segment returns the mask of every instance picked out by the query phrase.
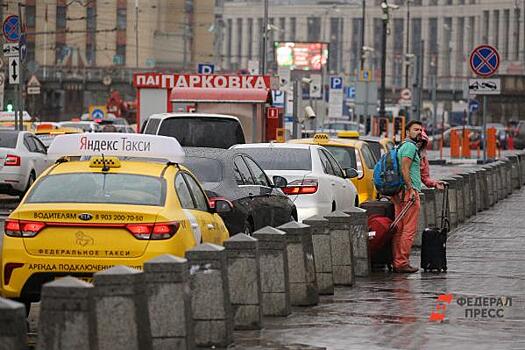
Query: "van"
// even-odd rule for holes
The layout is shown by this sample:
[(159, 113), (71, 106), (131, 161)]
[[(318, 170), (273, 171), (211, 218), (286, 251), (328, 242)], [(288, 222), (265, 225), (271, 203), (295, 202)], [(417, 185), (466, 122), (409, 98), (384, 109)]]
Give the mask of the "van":
[(244, 144), (245, 140), (244, 131), (238, 118), (230, 115), (194, 113), (163, 113), (151, 115), (145, 124), (142, 130), (143, 134), (151, 134), (175, 137), (183, 147), (203, 147), (222, 148), (226, 149), (236, 144)]

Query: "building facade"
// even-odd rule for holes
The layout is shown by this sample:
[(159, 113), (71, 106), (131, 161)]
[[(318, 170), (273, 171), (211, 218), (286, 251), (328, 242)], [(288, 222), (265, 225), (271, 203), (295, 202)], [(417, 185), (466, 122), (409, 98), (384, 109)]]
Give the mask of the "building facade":
[[(215, 7), (215, 0), (22, 0), (22, 16), (26, 29), (27, 54), (24, 70), (26, 80), (35, 74), (42, 84), (41, 96), (30, 96), (26, 98), (26, 107), (39, 116), (55, 119), (77, 116), (86, 112), (89, 104), (105, 104), (111, 90), (118, 89), (129, 101), (135, 97), (131, 84), (133, 71), (164, 69), (177, 71), (194, 70), (196, 62), (211, 62), (214, 58), (214, 34), (213, 30)], [(18, 14), (18, 0), (0, 0), (0, 18)], [(14, 90), (11, 86), (6, 86), (6, 99), (10, 99)]]
[[(391, 9), (388, 27), (386, 63), (386, 85), (392, 89), (402, 89), (406, 84), (405, 65), (414, 66), (414, 55), (424, 52), (424, 77), (437, 76), (439, 89), (462, 90), (466, 78), (472, 76), (468, 63), (469, 53), (479, 44), (486, 43), (496, 46), (501, 54), (502, 65), (499, 74), (524, 75), (525, 47), (525, 37), (524, 16), (525, 0), (389, 0), (390, 4), (398, 5), (399, 9)], [(362, 24), (362, 0), (330, 1), (286, 0), (270, 0), (268, 37), (270, 43), (274, 41), (322, 41), (330, 44), (328, 69), (330, 73), (356, 76), (360, 69)], [(220, 50), (222, 67), (227, 70), (246, 69), (249, 60), (260, 58), (263, 6), (262, 0), (225, 0), (222, 18), (224, 37)], [(381, 0), (366, 0), (365, 31), (365, 46), (372, 49), (367, 52), (365, 68), (373, 71), (378, 80), (380, 75), (382, 36), (382, 19)], [(267, 55), (270, 70), (276, 72), (276, 67), (273, 49), (269, 43)], [(425, 86), (430, 87), (430, 79), (425, 79)]]

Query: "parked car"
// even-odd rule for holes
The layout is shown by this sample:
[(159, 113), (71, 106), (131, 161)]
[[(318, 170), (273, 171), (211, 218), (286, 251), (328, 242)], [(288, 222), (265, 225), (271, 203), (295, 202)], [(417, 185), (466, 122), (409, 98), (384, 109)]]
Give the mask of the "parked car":
[(0, 130), (0, 193), (22, 196), (28, 190), (39, 175), (47, 168), (49, 163), (46, 148), (42, 142), (30, 132), (24, 131), (14, 131)]
[(312, 138), (291, 140), (290, 143), (298, 143), (305, 144), (320, 145), (327, 149), (344, 169), (353, 168), (357, 171), (358, 176), (351, 179), (358, 192), (359, 204), (368, 200), (376, 200), (377, 194), (373, 181), (373, 170), (377, 160), (370, 148), (368, 143), (359, 139), (359, 134), (355, 131), (343, 131), (338, 133), (339, 137), (335, 138), (323, 133), (317, 134)]
[(227, 149), (233, 145), (245, 143), (244, 131), (238, 118), (230, 115), (195, 113), (164, 113), (151, 115), (148, 120), (141, 130), (145, 134), (152, 134), (175, 137), (183, 147), (210, 147)]
[(66, 122), (61, 122), (59, 123), (61, 127), (72, 128), (76, 128), (81, 129), (85, 132), (99, 132), (101, 131), (101, 127), (98, 123), (91, 121), (64, 121)]
[(236, 145), (232, 147), (249, 155), (262, 167), (269, 176), (279, 175), (285, 177), (288, 183), (283, 190), (294, 203), (297, 209), (298, 222), (315, 215), (326, 215), (335, 210), (348, 210), (358, 205), (357, 188), (347, 179), (357, 177), (357, 171), (351, 168), (343, 170), (339, 164), (326, 148), (318, 145), (270, 143)]
[(229, 150), (213, 148), (200, 148), (186, 148), (186, 157), (184, 165), (192, 171), (204, 188), (209, 199), (210, 207), (214, 208), (216, 199), (225, 199), (231, 202), (233, 208), (231, 212), (221, 213), (222, 218), (231, 235), (241, 232), (248, 234), (266, 226), (276, 227), (293, 220), (297, 220), (297, 211), (294, 204), (283, 192), (279, 187), (286, 187), (287, 183), (285, 178), (275, 175), (271, 181), (266, 174), (255, 161), (241, 150)]

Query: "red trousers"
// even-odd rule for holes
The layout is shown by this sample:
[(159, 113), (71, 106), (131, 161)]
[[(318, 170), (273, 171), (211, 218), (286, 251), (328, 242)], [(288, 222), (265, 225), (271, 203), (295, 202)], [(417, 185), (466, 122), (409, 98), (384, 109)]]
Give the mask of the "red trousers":
[[(399, 223), (396, 231), (393, 236), (392, 242), (393, 258), (393, 268), (400, 268), (409, 265), (409, 258), (414, 238), (417, 230), (419, 214), (420, 214), (420, 202), (419, 193), (414, 190), (410, 193), (408, 192), (402, 192), (392, 197), (395, 208), (395, 215), (398, 216), (401, 211), (407, 204), (410, 198), (410, 195), (415, 195), (416, 200)], [(401, 198), (404, 193), (404, 199)]]

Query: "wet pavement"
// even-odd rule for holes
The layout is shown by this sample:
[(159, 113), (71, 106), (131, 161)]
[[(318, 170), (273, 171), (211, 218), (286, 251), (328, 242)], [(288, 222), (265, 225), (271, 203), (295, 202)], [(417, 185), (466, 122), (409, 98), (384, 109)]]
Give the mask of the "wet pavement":
[[(236, 332), (234, 349), (461, 349), (525, 349), (525, 188), (485, 211), (480, 213), (452, 232), (447, 245), (448, 263), (448, 273), (419, 273), (406, 275), (383, 272), (374, 273), (371, 277), (358, 279), (355, 288), (337, 288), (334, 296), (322, 297), (318, 307), (294, 308), (292, 315), (286, 318), (265, 318), (264, 330)], [(443, 322), (429, 320), (431, 313), (436, 310), (437, 299), (440, 294), (452, 294), (452, 302), (438, 312), (446, 316)], [(411, 258), (412, 265), (418, 266), (420, 260), (419, 251), (414, 251)]]

